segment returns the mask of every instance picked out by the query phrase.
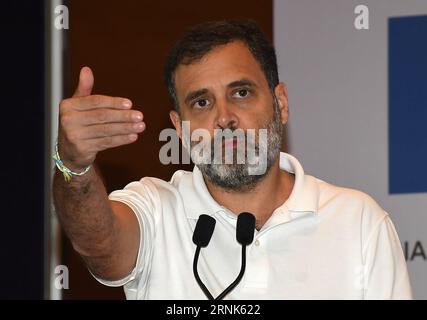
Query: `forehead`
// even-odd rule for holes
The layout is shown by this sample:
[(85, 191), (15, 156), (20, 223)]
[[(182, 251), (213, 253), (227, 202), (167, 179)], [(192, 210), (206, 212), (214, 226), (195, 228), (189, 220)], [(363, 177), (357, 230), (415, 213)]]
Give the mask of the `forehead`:
[(175, 72), (175, 84), (178, 96), (182, 95), (189, 91), (205, 88), (209, 89), (215, 86), (225, 86), (229, 83), (244, 78), (252, 80), (260, 87), (268, 87), (267, 81), (259, 63), (254, 57), (246, 45), (238, 40), (215, 48), (199, 60), (189, 65), (179, 65)]

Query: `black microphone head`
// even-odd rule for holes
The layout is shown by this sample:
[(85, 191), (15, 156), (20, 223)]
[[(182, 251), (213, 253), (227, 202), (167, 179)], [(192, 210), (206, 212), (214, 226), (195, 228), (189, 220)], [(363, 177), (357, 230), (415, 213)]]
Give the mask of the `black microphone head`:
[(246, 212), (243, 212), (238, 215), (237, 221), (236, 232), (236, 238), (239, 243), (243, 245), (248, 245), (252, 243), (254, 237), (254, 233), (256, 220), (254, 215), (250, 213)]
[(210, 216), (205, 214), (201, 214), (203, 215), (200, 215), (195, 228), (192, 239), (194, 244), (201, 247), (206, 247), (209, 243), (211, 239), (215, 227), (216, 221), (216, 220)]

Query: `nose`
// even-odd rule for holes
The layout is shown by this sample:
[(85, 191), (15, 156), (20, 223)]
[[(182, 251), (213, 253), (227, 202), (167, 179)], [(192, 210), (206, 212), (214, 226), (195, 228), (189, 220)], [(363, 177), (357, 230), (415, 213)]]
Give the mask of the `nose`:
[(217, 112), (215, 122), (215, 128), (222, 129), (223, 129), (230, 128), (228, 129), (236, 128), (238, 124), (238, 119), (232, 108), (233, 106), (225, 101), (223, 102), (217, 102), (216, 110)]

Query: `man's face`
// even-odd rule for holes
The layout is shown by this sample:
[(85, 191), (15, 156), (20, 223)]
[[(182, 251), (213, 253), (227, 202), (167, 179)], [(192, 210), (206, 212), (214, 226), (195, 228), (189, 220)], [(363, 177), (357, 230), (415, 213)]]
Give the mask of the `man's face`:
[(189, 65), (179, 65), (175, 73), (175, 84), (181, 115), (181, 120), (191, 121), (191, 130), (202, 128), (209, 130), (212, 136), (214, 129), (228, 127), (231, 121), (238, 128), (247, 129), (251, 128), (256, 129), (273, 117), (273, 99), (267, 81), (259, 64), (252, 55), (248, 48), (241, 42), (233, 42), (228, 44), (215, 48), (200, 60)]
[[(175, 82), (177, 98), (179, 103), (181, 117), (175, 112), (171, 112), (171, 118), (181, 137), (181, 130), (180, 120), (190, 121), (190, 132), (199, 129), (206, 129), (213, 138), (215, 129), (241, 129), (246, 132), (250, 129), (255, 129), (255, 133), (260, 129), (276, 129), (276, 136), (282, 133), (279, 126), (287, 121), (287, 101), (286, 90), (281, 83), (274, 89), (277, 99), (274, 99), (266, 78), (259, 64), (245, 45), (241, 42), (236, 41), (215, 48), (200, 60), (188, 65), (179, 65), (175, 73)], [(233, 166), (216, 166), (216, 169), (222, 169), (224, 176), (231, 175), (230, 169), (236, 169), (239, 165), (234, 164)], [(205, 174), (210, 173), (199, 166)], [(240, 175), (244, 174), (240, 165)], [(239, 183), (245, 183), (242, 179)]]

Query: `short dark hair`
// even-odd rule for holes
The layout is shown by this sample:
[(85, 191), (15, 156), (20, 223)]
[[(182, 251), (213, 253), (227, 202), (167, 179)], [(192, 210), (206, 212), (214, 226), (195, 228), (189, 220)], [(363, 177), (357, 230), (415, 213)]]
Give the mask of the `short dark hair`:
[(176, 110), (179, 111), (179, 104), (176, 94), (176, 90), (174, 78), (177, 67), (181, 64), (188, 65), (199, 60), (217, 46), (223, 45), (235, 41), (241, 41), (246, 45), (260, 65), (268, 82), (269, 87), (273, 91), (279, 82), (276, 54), (274, 48), (267, 39), (256, 23), (249, 20), (238, 21), (232, 20), (207, 22), (197, 25), (184, 34), (182, 38), (173, 46), (167, 58), (165, 66), (165, 79), (168, 91)]

